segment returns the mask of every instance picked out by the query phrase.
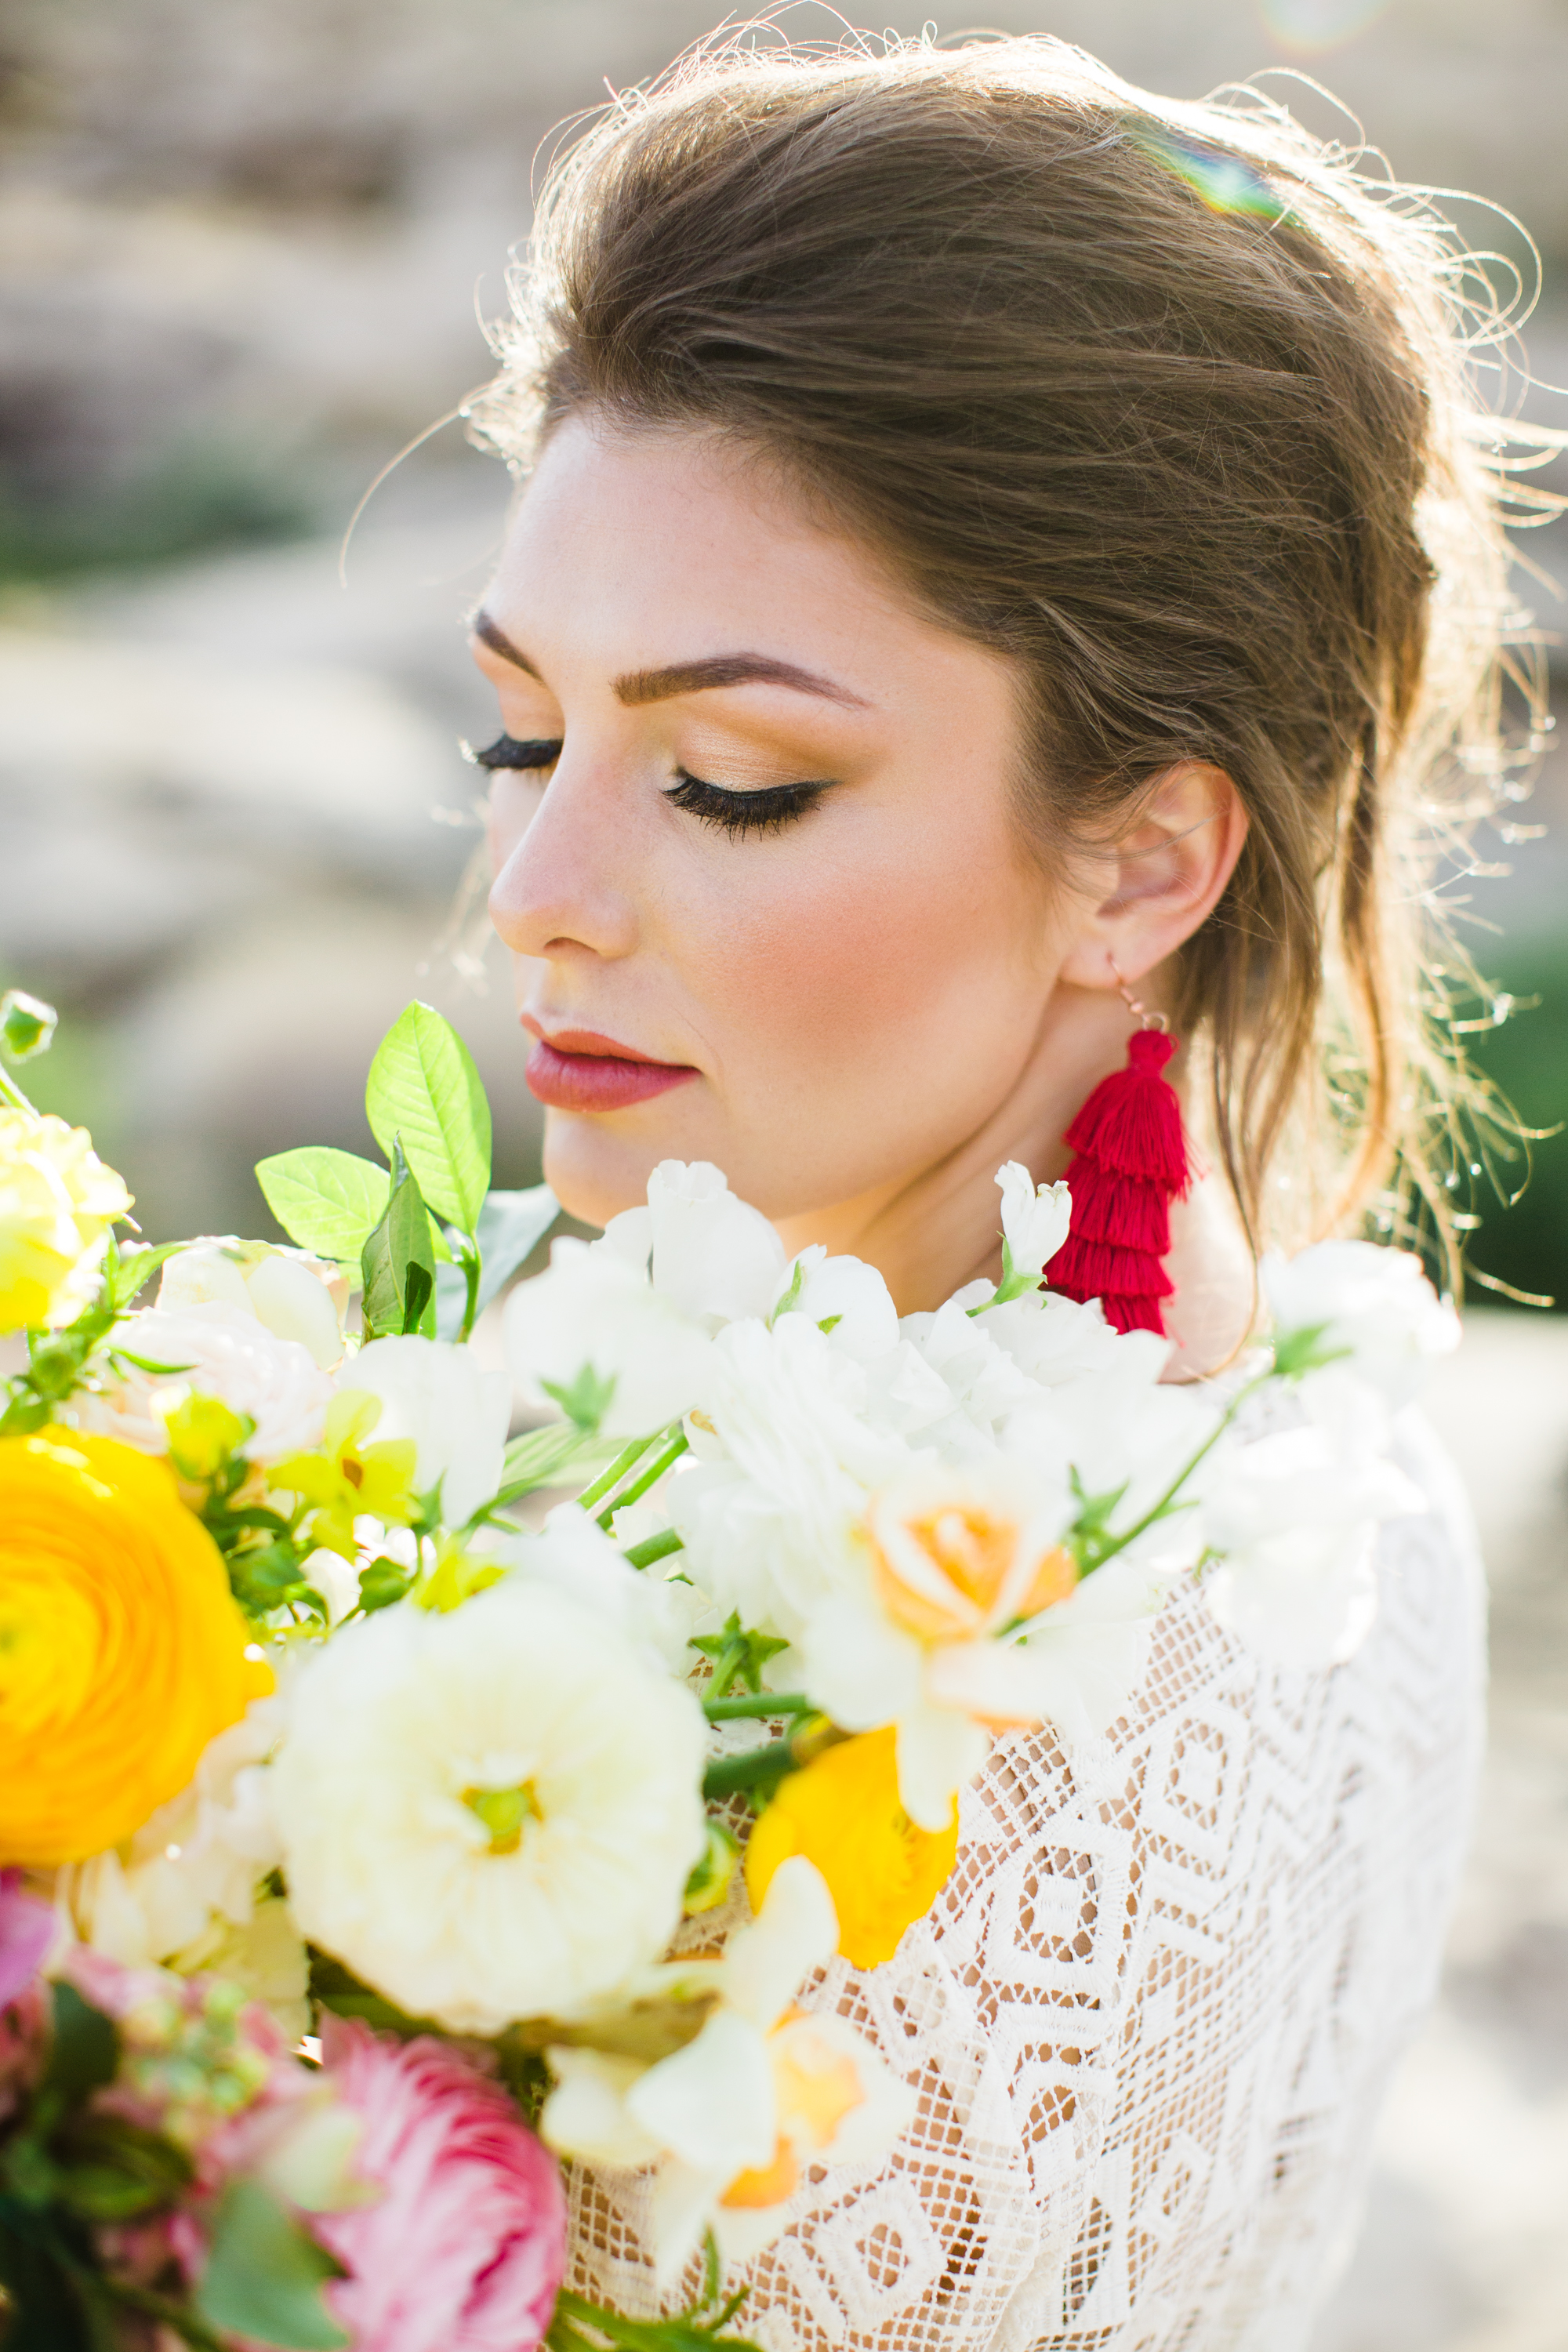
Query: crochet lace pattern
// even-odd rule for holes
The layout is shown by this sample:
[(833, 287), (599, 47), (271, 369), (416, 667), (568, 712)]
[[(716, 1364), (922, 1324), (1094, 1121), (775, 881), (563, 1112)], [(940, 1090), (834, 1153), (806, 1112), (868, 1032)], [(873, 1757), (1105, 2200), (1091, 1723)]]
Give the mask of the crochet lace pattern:
[[(1480, 1755), (1484, 1652), (1482, 1580), (1463, 1495), (1424, 1422), (1402, 1415), (1400, 1461), (1431, 1498), (1430, 1514), (1385, 1526), (1379, 1549), (1380, 1611), (1371, 1635), (1347, 1664), (1313, 1675), (1272, 1670), (1248, 1655), (1190, 1591), (1154, 1620), (1147, 1669), (1127, 1714), (1104, 1739), (1064, 1755), (1048, 1732), (1007, 1734), (962, 1804), (960, 1862), (933, 1912), (909, 1930), (892, 1961), (868, 1972), (835, 1960), (804, 2002), (849, 2018), (921, 2093), (918, 2120), (882, 2165), (808, 2173), (785, 2235), (742, 2273), (752, 2293), (733, 2328), (773, 2352), (1297, 2352), (1354, 2240), (1377, 2105), (1434, 1989)], [(573, 2171), (574, 2286), (633, 2316), (679, 2308), (698, 2285), (699, 2266), (661, 2300), (645, 2249), (646, 2179)], [(716, 1942), (712, 1918), (687, 1929), (691, 1948)]]

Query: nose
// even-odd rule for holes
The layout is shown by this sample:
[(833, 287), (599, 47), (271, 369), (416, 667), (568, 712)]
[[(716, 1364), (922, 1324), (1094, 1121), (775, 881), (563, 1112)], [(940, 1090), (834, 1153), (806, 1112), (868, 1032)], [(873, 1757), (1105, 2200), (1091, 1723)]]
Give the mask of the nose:
[(623, 811), (617, 821), (615, 795), (586, 761), (575, 762), (563, 751), (526, 828), (496, 875), (489, 898), (491, 923), (507, 947), (518, 954), (549, 960), (582, 950), (607, 960), (624, 958), (635, 949), (639, 932), (636, 900), (623, 880), (630, 850)]

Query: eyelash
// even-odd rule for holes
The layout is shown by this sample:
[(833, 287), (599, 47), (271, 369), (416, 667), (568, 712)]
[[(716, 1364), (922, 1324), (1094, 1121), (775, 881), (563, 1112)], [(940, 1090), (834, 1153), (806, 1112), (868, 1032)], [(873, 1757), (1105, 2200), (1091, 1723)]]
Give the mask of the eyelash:
[(471, 762), (488, 771), (537, 771), (552, 766), (559, 758), (563, 746), (562, 740), (522, 740), (503, 733), (491, 745), (477, 751), (467, 745), (462, 748)]
[(723, 830), (731, 839), (752, 833), (777, 833), (806, 814), (828, 788), (826, 782), (797, 782), (738, 793), (681, 772), (676, 785), (665, 789), (665, 798), (708, 825)]
[[(677, 806), (733, 839), (752, 833), (777, 833), (806, 814), (828, 787), (826, 782), (807, 782), (763, 788), (745, 793), (733, 792), (681, 772), (675, 785), (665, 789), (664, 796)], [(522, 740), (503, 733), (493, 744), (478, 751), (465, 747), (471, 762), (488, 771), (540, 771), (553, 765), (563, 748), (561, 740)]]

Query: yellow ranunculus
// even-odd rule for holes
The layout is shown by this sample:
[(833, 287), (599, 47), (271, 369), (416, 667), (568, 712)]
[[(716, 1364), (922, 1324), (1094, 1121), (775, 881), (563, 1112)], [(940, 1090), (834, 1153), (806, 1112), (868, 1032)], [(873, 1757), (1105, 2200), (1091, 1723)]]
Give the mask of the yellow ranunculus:
[(249, 1635), (216, 1545), (180, 1498), (169, 1466), (113, 1440), (54, 1432), (0, 1439), (0, 1863), (46, 1866), (86, 1858), (123, 1840), (189, 1782), (206, 1744), (272, 1685), (268, 1669), (245, 1656)]
[(784, 1780), (753, 1828), (744, 1861), (747, 1888), (753, 1909), (759, 1909), (773, 1874), (790, 1855), (805, 1854), (823, 1874), (837, 1911), (841, 1951), (856, 1967), (872, 1967), (892, 1957), (906, 1927), (927, 1912), (952, 1869), (957, 1852), (957, 1818), (945, 1832), (927, 1832), (912, 1823), (899, 1801), (895, 1730), (890, 1727), (838, 1742)]
[(29, 1326), (55, 1328), (73, 1320), (92, 1298), (112, 1222), (129, 1212), (132, 1200), (119, 1174), (96, 1158), (87, 1129), (71, 1128), (56, 1117), (0, 1106), (0, 1333)]

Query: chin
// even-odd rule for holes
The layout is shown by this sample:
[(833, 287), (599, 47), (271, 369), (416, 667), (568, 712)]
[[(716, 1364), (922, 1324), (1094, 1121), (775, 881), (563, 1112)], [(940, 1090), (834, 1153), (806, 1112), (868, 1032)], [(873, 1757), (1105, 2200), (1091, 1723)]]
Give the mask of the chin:
[(621, 1212), (646, 1202), (648, 1175), (662, 1159), (702, 1156), (683, 1150), (677, 1139), (617, 1129), (602, 1118), (550, 1109), (546, 1115), (542, 1162), (542, 1175), (567, 1213), (583, 1223), (602, 1227)]

